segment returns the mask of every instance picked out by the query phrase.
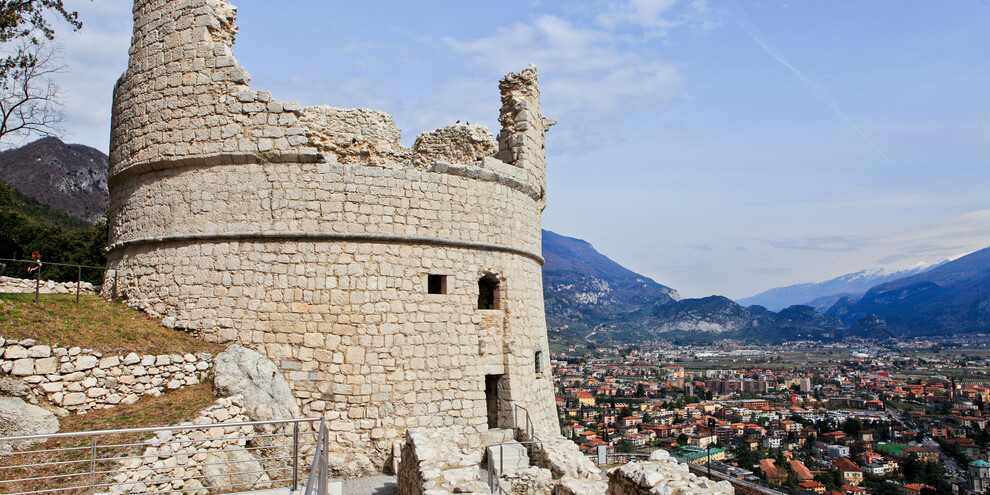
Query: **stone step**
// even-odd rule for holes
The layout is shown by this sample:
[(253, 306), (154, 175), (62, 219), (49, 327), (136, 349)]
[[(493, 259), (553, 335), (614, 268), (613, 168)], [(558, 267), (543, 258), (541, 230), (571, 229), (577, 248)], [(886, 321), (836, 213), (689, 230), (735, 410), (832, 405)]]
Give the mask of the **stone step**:
[(490, 428), (488, 431), (481, 434), (482, 444), (486, 446), (501, 443), (510, 442), (515, 440), (514, 429), (508, 429)]
[(523, 445), (515, 441), (511, 441), (500, 445), (491, 447), (493, 455), (491, 461), (501, 474), (512, 474), (519, 470), (530, 466), (530, 461), (527, 450)]

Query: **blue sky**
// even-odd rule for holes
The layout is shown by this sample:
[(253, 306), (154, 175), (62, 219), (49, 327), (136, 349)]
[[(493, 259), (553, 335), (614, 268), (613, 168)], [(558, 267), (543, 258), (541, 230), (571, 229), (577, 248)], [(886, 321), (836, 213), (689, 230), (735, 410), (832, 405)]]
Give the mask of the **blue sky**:
[[(990, 246), (990, 1), (706, 2), (702, 0), (607, 0), (464, 2), (370, 2), (240, 0), (236, 56), (252, 75), (252, 88), (271, 91), (281, 101), (383, 109), (394, 115), (409, 145), (417, 134), (461, 120), (496, 126), (499, 98), (496, 81), (504, 74), (534, 63), (540, 68), (544, 115), (560, 121), (548, 134), (549, 205), (544, 215), (544, 228), (592, 242), (603, 254), (692, 298), (715, 294), (738, 298), (781, 285), (822, 280), (867, 268), (900, 268), (939, 261)], [(79, 33), (60, 32), (68, 73), (62, 77), (70, 117), (67, 140), (107, 150), (111, 88), (126, 64), (131, 2), (124, 0), (66, 0), (79, 11), (86, 27)]]

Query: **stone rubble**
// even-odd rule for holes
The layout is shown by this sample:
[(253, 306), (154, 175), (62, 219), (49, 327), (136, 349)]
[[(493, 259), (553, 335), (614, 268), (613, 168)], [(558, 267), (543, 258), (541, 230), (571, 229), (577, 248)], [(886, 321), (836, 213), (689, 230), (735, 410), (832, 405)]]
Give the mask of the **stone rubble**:
[[(0, 293), (35, 293), (37, 281), (33, 279), (25, 279), (2, 276), (0, 276)], [(77, 289), (77, 282), (55, 282), (51, 280), (45, 280), (41, 282), (38, 292), (42, 294), (75, 294)], [(88, 282), (81, 282), (80, 287), (80, 294), (87, 295), (98, 294), (99, 288)]]
[(734, 489), (728, 481), (716, 482), (689, 472), (689, 466), (685, 463), (679, 463), (663, 450), (657, 450), (652, 453), (649, 461), (633, 461), (608, 471), (609, 483), (607, 495), (734, 495)]
[[(60, 413), (74, 412), (81, 413), (91, 409), (113, 407), (119, 404), (132, 404), (144, 395), (158, 396), (166, 391), (202, 383), (212, 366), (213, 358), (209, 353), (162, 355), (139, 355), (131, 352), (125, 356), (107, 355), (86, 348), (42, 345), (32, 339), (10, 340), (0, 337), (0, 371), (12, 376), (28, 387), (29, 393), (23, 395), (32, 405), (46, 401), (57, 407)], [(19, 393), (24, 391), (22, 385), (0, 385), (4, 389), (14, 386)]]

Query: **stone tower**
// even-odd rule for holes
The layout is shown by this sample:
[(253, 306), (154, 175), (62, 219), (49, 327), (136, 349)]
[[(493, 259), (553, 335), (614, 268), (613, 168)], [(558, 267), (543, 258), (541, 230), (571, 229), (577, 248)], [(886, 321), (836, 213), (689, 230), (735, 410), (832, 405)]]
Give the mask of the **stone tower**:
[(403, 147), (393, 118), (378, 110), (310, 107), (275, 101), (269, 93), (250, 89), (248, 73), (233, 56), (235, 7), (223, 0), (136, 0), (129, 66), (115, 87), (110, 160), (110, 248), (106, 288), (115, 285), (130, 303), (164, 319), (166, 325), (189, 330), (209, 341), (240, 343), (260, 351), (281, 366), (305, 415), (322, 415), (331, 427), (331, 448), (359, 470), (379, 469), (406, 428), (460, 425), (470, 433), (511, 424), (513, 404), (527, 408), (538, 430), (559, 432), (550, 373), (541, 276), (541, 214), (545, 204), (544, 133), (553, 122), (541, 118), (537, 74), (533, 66), (502, 79), (501, 132), (496, 140), (483, 126), (452, 126), (420, 135), (411, 149)]

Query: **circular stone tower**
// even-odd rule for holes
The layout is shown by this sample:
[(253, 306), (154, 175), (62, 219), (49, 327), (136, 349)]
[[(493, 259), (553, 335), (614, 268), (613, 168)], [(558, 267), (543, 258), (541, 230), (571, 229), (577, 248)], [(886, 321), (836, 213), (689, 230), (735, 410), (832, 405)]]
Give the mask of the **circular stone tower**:
[(136, 0), (129, 66), (115, 87), (110, 160), (110, 248), (106, 286), (173, 327), (189, 330), (209, 341), (241, 343), (265, 354), (282, 369), (304, 414), (325, 416), (330, 428), (332, 450), (363, 471), (382, 467), (406, 428), (461, 425), (469, 434), (512, 425), (513, 405), (526, 407), (539, 431), (559, 432), (550, 373), (541, 276), (541, 214), (545, 204), (544, 133), (553, 122), (541, 118), (536, 68), (531, 67), (502, 79), (501, 132), (496, 140), (483, 126), (451, 126), (419, 136), (411, 150), (400, 145), (400, 132), (390, 115), (375, 110), (310, 107), (276, 101), (267, 93), (249, 88), (249, 76), (232, 55), (235, 8), (224, 0)]

